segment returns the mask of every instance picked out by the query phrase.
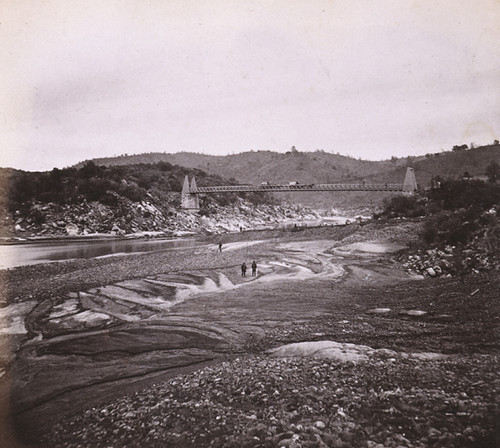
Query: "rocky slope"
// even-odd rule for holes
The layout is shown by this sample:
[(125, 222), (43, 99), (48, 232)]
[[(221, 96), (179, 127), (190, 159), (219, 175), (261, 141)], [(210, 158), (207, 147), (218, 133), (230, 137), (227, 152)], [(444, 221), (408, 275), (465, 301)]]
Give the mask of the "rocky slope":
[(208, 216), (201, 216), (171, 205), (163, 204), (151, 197), (148, 201), (134, 202), (121, 198), (120, 206), (111, 206), (96, 202), (82, 202), (78, 204), (64, 205), (49, 203), (32, 203), (24, 210), (15, 211), (11, 226), (3, 229), (5, 234), (21, 238), (54, 237), (105, 234), (112, 235), (141, 234), (177, 236), (190, 232), (219, 233), (243, 229), (270, 228), (285, 224), (288, 222), (317, 221), (321, 218), (310, 209), (301, 206), (286, 204), (252, 206), (240, 198), (235, 205), (220, 206)]

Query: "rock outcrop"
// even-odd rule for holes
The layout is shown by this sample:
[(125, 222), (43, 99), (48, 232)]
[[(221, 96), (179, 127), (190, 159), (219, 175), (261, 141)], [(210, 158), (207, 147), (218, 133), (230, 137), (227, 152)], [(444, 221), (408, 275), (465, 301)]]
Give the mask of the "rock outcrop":
[(499, 264), (498, 259), (498, 253), (496, 256), (489, 251), (484, 250), (483, 243), (479, 240), (475, 240), (470, 244), (463, 248), (447, 245), (442, 250), (437, 248), (421, 250), (407, 257), (403, 264), (404, 268), (410, 273), (415, 273), (434, 278), (473, 273), (477, 273), (498, 268)]
[(174, 199), (168, 204), (163, 204), (151, 197), (148, 201), (134, 202), (121, 198), (118, 205), (109, 206), (99, 202), (82, 202), (78, 204), (29, 203), (24, 210), (16, 210), (9, 234), (22, 238), (74, 236), (94, 235), (98, 234), (117, 235), (135, 234), (180, 236), (189, 233), (220, 233), (250, 229), (269, 228), (306, 221), (319, 222), (320, 217), (314, 212), (301, 206), (287, 204), (254, 206), (240, 199), (236, 204), (220, 207), (205, 216), (184, 210), (176, 205)]

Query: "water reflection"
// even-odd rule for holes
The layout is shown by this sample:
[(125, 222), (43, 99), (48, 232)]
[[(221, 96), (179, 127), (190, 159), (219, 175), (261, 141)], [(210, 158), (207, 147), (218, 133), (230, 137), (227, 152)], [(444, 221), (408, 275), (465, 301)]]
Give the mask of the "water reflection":
[(191, 247), (201, 244), (193, 239), (172, 239), (170, 240), (113, 240), (85, 241), (57, 243), (34, 243), (14, 245), (0, 245), (0, 269), (10, 268), (18, 266), (73, 259), (86, 259), (113, 255), (146, 252), (150, 252), (187, 247)]

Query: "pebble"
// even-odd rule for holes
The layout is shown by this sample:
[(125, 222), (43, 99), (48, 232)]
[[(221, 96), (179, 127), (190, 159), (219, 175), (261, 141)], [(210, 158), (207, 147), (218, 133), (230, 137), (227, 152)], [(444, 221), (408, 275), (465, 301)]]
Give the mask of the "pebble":
[[(156, 446), (151, 440), (161, 440), (164, 445), (174, 448), (209, 446), (347, 447), (351, 446), (373, 448), (384, 446), (427, 447), (432, 443), (441, 446), (450, 446), (461, 437), (476, 438), (490, 427), (487, 422), (492, 416), (493, 402), (488, 403), (490, 381), (475, 382), (473, 396), (458, 372), (471, 371), (471, 364), (461, 359), (434, 362), (419, 370), (420, 361), (409, 359), (392, 364), (343, 365), (341, 369), (335, 362), (311, 359), (276, 359), (264, 357), (241, 357), (236, 361), (228, 362), (185, 375), (166, 383), (161, 383), (146, 391), (125, 397), (101, 409), (95, 408), (57, 426), (51, 433), (52, 440), (48, 447), (77, 448), (75, 433), (82, 447), (105, 448), (96, 441), (104, 436), (109, 446), (127, 446), (126, 440), (134, 440), (138, 446)], [(468, 408), (472, 399), (483, 407), (482, 414), (477, 414), (474, 421), (482, 423), (478, 427), (466, 426), (469, 420), (454, 414), (446, 417), (447, 427), (433, 426), (426, 430), (424, 422), (439, 421), (442, 417), (442, 407)], [(395, 416), (418, 422), (422, 429), (409, 436), (386, 430)], [(228, 405), (226, 390), (236, 390), (242, 383), (256, 394), (236, 396), (236, 401)], [(450, 377), (454, 364), (466, 364), (453, 375), (455, 391), (443, 387), (442, 379)], [(378, 413), (379, 427), (372, 427), (371, 408), (393, 411)], [(281, 395), (273, 396), (275, 381), (281, 381)], [(413, 410), (401, 414), (401, 402)], [(108, 429), (111, 417), (116, 423), (113, 431)], [(320, 372), (320, 378), (310, 375), (310, 371)], [(261, 406), (264, 397), (268, 398), (270, 404)], [(418, 371), (419, 383), (411, 380)], [(159, 407), (157, 403), (165, 403), (168, 396), (168, 405)], [(491, 379), (496, 375), (490, 365)], [(453, 424), (453, 433), (448, 429)], [(308, 391), (303, 394), (294, 391)], [(242, 405), (247, 411), (241, 412)]]
[(325, 429), (326, 427), (325, 423), (322, 421), (316, 421), (315, 423), (315, 427), (321, 429)]

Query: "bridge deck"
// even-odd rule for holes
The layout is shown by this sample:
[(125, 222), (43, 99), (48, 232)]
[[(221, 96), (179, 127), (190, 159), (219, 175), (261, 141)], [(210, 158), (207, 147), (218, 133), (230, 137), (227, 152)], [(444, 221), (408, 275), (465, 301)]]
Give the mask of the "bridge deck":
[(243, 192), (266, 192), (309, 191), (384, 191), (399, 192), (406, 191), (403, 184), (364, 184), (304, 184), (270, 185), (246, 185), (224, 186), (198, 187), (189, 190), (189, 194), (210, 193)]

